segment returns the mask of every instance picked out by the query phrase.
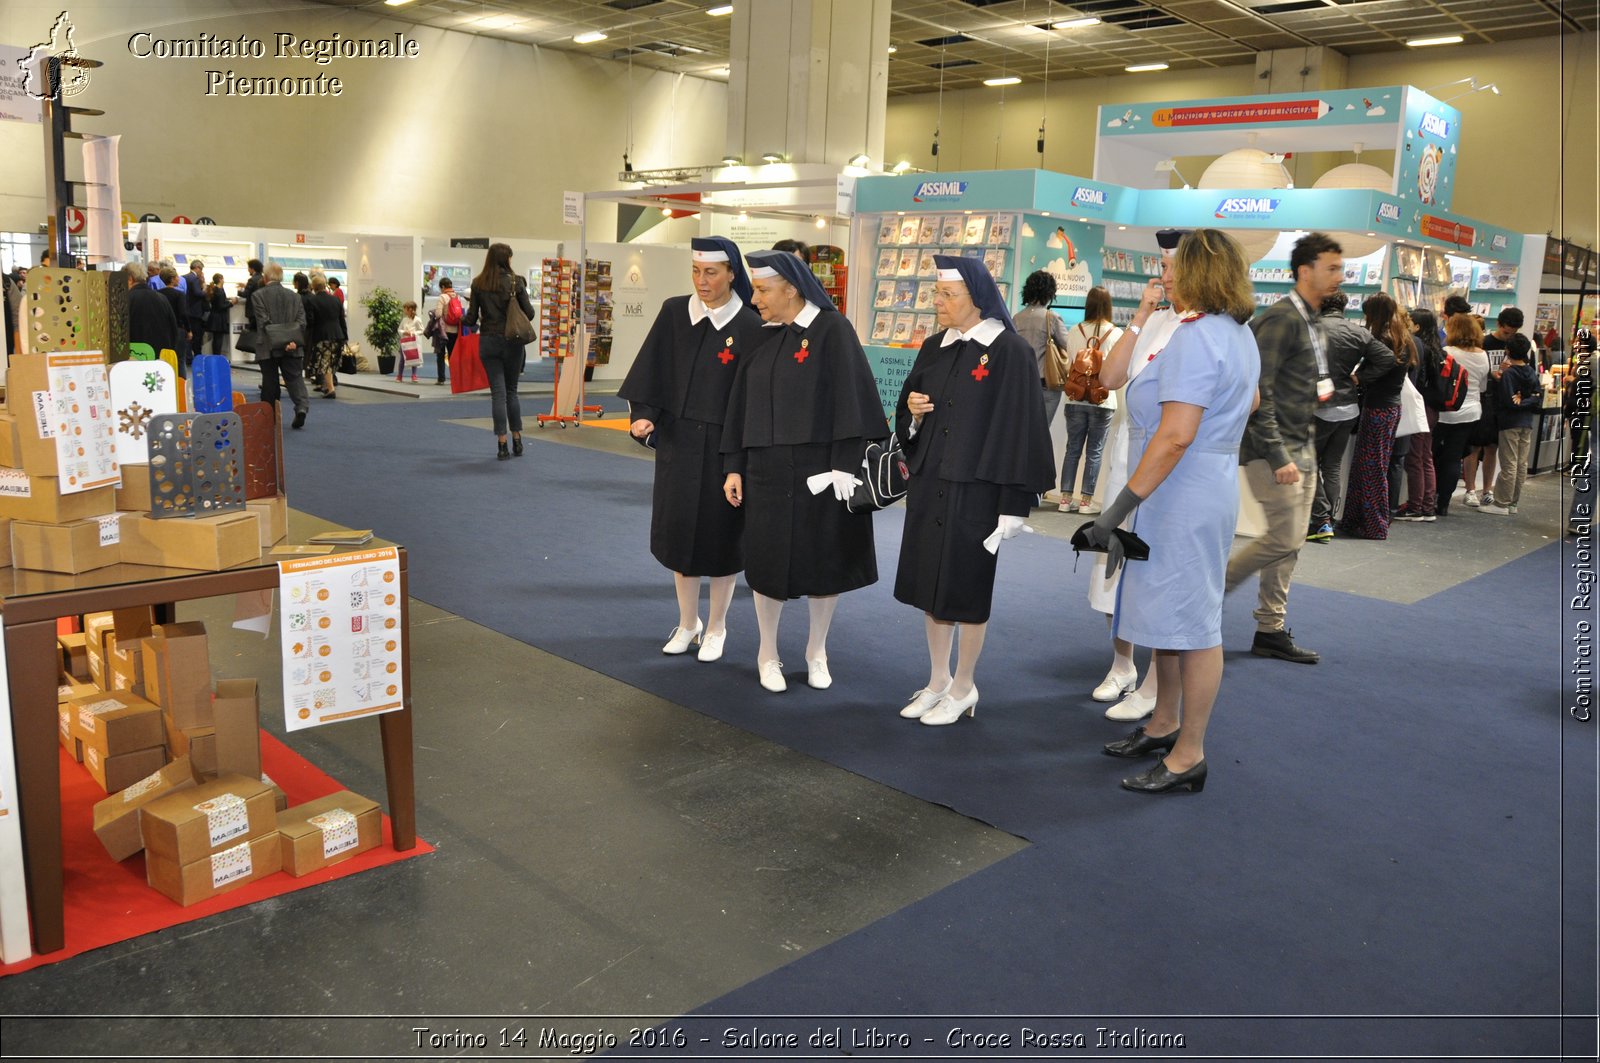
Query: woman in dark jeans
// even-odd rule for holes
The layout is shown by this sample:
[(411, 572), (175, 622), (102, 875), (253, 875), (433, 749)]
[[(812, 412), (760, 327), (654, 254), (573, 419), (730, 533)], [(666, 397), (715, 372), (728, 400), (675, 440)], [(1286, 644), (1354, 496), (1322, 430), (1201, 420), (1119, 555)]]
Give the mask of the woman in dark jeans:
[[(498, 442), (497, 460), (523, 455), (522, 422), (517, 386), (524, 358), (524, 344), (506, 338), (506, 313), (513, 296), (530, 321), (534, 319), (534, 309), (527, 293), (526, 281), (511, 270), (511, 248), (505, 243), (494, 243), (488, 249), (483, 270), (472, 280), (470, 307), (462, 322), (479, 328), (479, 355), (491, 386), (494, 429)], [(510, 449), (507, 444), (508, 426), (511, 434)]]

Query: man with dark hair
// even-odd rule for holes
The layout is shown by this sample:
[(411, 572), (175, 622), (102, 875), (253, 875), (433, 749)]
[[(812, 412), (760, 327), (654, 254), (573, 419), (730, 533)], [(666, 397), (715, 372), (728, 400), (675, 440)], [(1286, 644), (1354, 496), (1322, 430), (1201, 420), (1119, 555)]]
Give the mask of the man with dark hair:
[(240, 299), (245, 308), (246, 322), (246, 330), (251, 333), (255, 332), (257, 328), (252, 299), (255, 292), (261, 288), (264, 282), (263, 273), (263, 264), (260, 259), (250, 258), (247, 263), (249, 276), (240, 293)]
[(1472, 312), (1471, 305), (1464, 296), (1458, 294), (1447, 297), (1442, 307), (1441, 316), (1442, 323), (1455, 314)]
[(1532, 345), (1530, 339), (1514, 331), (1505, 342), (1500, 367), (1492, 371), (1487, 390), (1497, 392), (1500, 463), (1498, 479), (1494, 483), (1492, 499), (1483, 502), (1479, 511), (1490, 514), (1505, 515), (1516, 513), (1531, 454), (1535, 420), (1543, 403), (1543, 389), (1538, 373), (1530, 364)]
[(1338, 291), (1323, 301), (1320, 308), (1333, 394), (1315, 409), (1315, 447), (1317, 471), (1311, 515), (1306, 535), (1308, 542), (1327, 543), (1333, 538), (1333, 520), (1338, 515), (1343, 498), (1345, 450), (1361, 415), (1354, 373), (1359, 364), (1375, 378), (1394, 364), (1395, 354), (1360, 324), (1345, 317), (1347, 301), (1344, 292)]
[(1240, 448), (1240, 461), (1252, 492), (1263, 508), (1267, 524), (1264, 534), (1232, 553), (1227, 569), (1226, 588), (1231, 591), (1252, 574), (1261, 573), (1253, 654), (1314, 665), (1319, 655), (1295, 644), (1286, 623), (1286, 604), (1293, 570), (1304, 541), (1315, 495), (1314, 413), (1320, 401), (1330, 400), (1336, 392), (1326, 348), (1325, 326), (1318, 313), (1324, 301), (1337, 292), (1343, 277), (1342, 247), (1325, 233), (1311, 232), (1295, 243), (1289, 263), (1295, 284), (1287, 296), (1251, 320), (1260, 355), (1259, 406), (1249, 419)]
[[(1470, 449), (1464, 457), (1462, 466), (1467, 490), (1465, 500), (1467, 506), (1494, 505), (1498, 499), (1493, 489), (1496, 479), (1499, 436), (1502, 428), (1500, 396), (1493, 378), (1485, 381), (1480, 397), (1481, 413), (1469, 436)], [(1508, 306), (1499, 313), (1495, 330), (1485, 334), (1482, 347), (1488, 358), (1491, 377), (1497, 378), (1511, 337), (1517, 335), (1525, 320), (1522, 310)], [(1482, 492), (1476, 490), (1480, 467), (1482, 471)]]
[(783, 239), (773, 245), (773, 250), (786, 251), (794, 254), (809, 265), (812, 260), (812, 250), (805, 242), (793, 239)]

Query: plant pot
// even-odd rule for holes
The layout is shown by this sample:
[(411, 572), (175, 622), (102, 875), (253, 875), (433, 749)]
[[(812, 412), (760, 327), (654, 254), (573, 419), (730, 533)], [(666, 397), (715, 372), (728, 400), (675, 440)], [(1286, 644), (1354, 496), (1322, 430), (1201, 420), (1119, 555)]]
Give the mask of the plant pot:
[(384, 375), (389, 375), (394, 373), (396, 366), (396, 360), (397, 356), (394, 354), (379, 354), (377, 358), (379, 372)]

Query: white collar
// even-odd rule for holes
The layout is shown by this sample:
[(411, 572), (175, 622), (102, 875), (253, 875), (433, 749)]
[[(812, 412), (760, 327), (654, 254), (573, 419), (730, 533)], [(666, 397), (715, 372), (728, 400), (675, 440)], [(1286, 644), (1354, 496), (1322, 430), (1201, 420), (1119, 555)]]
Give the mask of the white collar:
[(944, 337), (941, 341), (941, 348), (965, 340), (973, 340), (984, 345), (990, 345), (1004, 330), (1004, 325), (997, 319), (984, 318), (964, 333), (952, 328), (946, 329)]
[(744, 304), (737, 293), (730, 293), (730, 299), (715, 309), (708, 309), (696, 293), (692, 293), (689, 298), (688, 312), (691, 325), (697, 325), (708, 316), (716, 328), (721, 331), (737, 314)]
[[(791, 323), (802, 328), (808, 328), (821, 312), (821, 308), (815, 304), (807, 300), (802, 308)], [(763, 327), (781, 327), (789, 323), (779, 322), (765, 322)]]

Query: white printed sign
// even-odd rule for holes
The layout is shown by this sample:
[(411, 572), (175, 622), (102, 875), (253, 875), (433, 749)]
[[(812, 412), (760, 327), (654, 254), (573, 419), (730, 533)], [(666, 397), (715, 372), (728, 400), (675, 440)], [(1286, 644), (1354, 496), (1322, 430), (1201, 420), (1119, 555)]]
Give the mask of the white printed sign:
[(108, 371), (101, 351), (48, 353), (46, 363), (50, 386), (50, 414), (55, 434), (60, 494), (66, 495), (121, 484), (120, 467), (117, 460), (115, 428)]
[(121, 514), (110, 514), (98, 518), (99, 526), (99, 543), (102, 548), (120, 543), (120, 534)]
[(32, 396), (38, 434), (41, 439), (50, 439), (55, 437), (55, 427), (51, 414), (52, 405), (49, 391), (34, 391)]
[(253, 871), (250, 843), (247, 841), (211, 856), (212, 888), (217, 889), (226, 884), (237, 880), (249, 878)]
[(309, 818), (309, 824), (318, 828), (322, 835), (323, 843), (323, 856), (327, 859), (355, 847), (359, 841), (359, 833), (356, 817), (345, 809), (335, 809)]
[(225, 793), (197, 804), (194, 808), (206, 816), (210, 843), (212, 848), (247, 833), (249, 828), (248, 810), (245, 800), (234, 793)]
[(31, 498), (31, 484), (28, 476), (23, 470), (4, 468), (0, 468), (0, 496), (19, 498)]
[(402, 609), (397, 548), (386, 548), (280, 562), (280, 620), (286, 729), (290, 731), (397, 710), (403, 706), (402, 648), (405, 634), (401, 626)]

